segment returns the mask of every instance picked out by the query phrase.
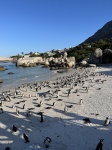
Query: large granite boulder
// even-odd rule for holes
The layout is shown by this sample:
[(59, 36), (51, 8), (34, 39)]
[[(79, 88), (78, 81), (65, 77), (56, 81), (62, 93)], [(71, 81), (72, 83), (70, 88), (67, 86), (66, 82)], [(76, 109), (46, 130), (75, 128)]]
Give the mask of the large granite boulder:
[(49, 66), (49, 62), (47, 58), (45, 61), (45, 67), (48, 67)]
[(112, 50), (110, 49), (105, 49), (103, 52), (103, 56), (102, 63), (112, 63)]
[(70, 68), (75, 66), (75, 57), (71, 57), (67, 58), (67, 62), (69, 68), (70, 66)]
[(89, 66), (88, 65), (88, 62), (86, 60), (82, 60), (80, 63), (80, 66), (85, 67)]
[(42, 62), (42, 57), (29, 57), (25, 58), (21, 58), (17, 60), (16, 66), (29, 67), (33, 67), (37, 65), (38, 63)]
[(0, 83), (3, 83), (2, 79), (0, 79)]
[(101, 64), (102, 62), (102, 58), (103, 54), (101, 49), (99, 48), (95, 49), (91, 54), (89, 59), (89, 63), (97, 64)]
[(0, 65), (0, 71), (2, 71), (7, 70), (7, 69)]

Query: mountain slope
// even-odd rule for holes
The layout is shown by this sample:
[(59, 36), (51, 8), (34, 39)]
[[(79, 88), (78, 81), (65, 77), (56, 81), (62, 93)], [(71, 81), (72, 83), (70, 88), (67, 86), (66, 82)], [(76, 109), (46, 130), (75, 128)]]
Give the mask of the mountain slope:
[(105, 38), (109, 39), (112, 38), (112, 20), (108, 22), (100, 29), (92, 36), (85, 40), (84, 43), (89, 43), (97, 41), (101, 39), (107, 39)]

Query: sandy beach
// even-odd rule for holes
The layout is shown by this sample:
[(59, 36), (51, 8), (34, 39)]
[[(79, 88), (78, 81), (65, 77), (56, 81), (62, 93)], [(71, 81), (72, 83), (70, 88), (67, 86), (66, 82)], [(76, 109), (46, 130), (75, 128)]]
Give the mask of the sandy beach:
[[(76, 70), (66, 73), (60, 74), (52, 79), (47, 81), (35, 83), (24, 84), (14, 89), (7, 89), (4, 91), (0, 90), (0, 109), (3, 108), (3, 112), (4, 113), (0, 112), (0, 150), (4, 150), (8, 146), (12, 150), (47, 150), (45, 149), (54, 150), (95, 150), (96, 147), (100, 139), (104, 139), (103, 144), (103, 150), (111, 150), (112, 144), (112, 132), (111, 134), (112, 126), (112, 91), (111, 93), (112, 85), (112, 65), (110, 64), (94, 68), (79, 68), (75, 71)], [(44, 141), (46, 137), (49, 137), (51, 140), (49, 148), (46, 148)], [(109, 126), (104, 126), (104, 121), (108, 116), (110, 120)], [(27, 135), (30, 141), (31, 142), (25, 142), (25, 139), (23, 138), (23, 134)], [(13, 125), (17, 127), (17, 131), (15, 133), (12, 129)], [(82, 119), (88, 118), (91, 121), (88, 123)], [(40, 111), (43, 115), (43, 121), (41, 118)]]

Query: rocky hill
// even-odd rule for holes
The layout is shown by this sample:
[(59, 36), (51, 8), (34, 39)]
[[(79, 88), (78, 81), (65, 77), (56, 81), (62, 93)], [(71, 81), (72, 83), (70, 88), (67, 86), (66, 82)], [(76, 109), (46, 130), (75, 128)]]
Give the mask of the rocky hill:
[(92, 36), (85, 40), (84, 43), (88, 43), (95, 42), (101, 39), (108, 39), (112, 38), (112, 20), (108, 22), (100, 29)]

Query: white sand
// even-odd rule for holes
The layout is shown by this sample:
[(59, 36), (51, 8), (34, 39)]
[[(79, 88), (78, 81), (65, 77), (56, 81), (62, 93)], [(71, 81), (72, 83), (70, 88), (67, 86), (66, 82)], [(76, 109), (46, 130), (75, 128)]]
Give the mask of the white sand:
[[(4, 150), (6, 146), (10, 146), (11, 150), (35, 150), (39, 149), (41, 150), (45, 150), (44, 139), (49, 136), (52, 140), (49, 150), (95, 150), (96, 146), (100, 139), (104, 139), (104, 147), (103, 145), (104, 150), (112, 150), (112, 132), (111, 134), (112, 127), (112, 123), (107, 127), (104, 126), (104, 121), (106, 117), (110, 117), (109, 118), (111, 122), (112, 116), (112, 91), (111, 93), (112, 85), (112, 65), (108, 66), (103, 66), (94, 70), (94, 72), (104, 72), (108, 77), (103, 75), (99, 76), (99, 75), (95, 76), (92, 84), (88, 79), (93, 79), (93, 75), (83, 80), (86, 80), (84, 86), (90, 87), (89, 88), (88, 94), (85, 90), (85, 88), (82, 88), (82, 85), (80, 84), (72, 89), (69, 97), (67, 97), (67, 91), (70, 87), (70, 84), (68, 87), (60, 88), (59, 95), (59, 99), (62, 99), (62, 101), (57, 101), (56, 94), (52, 97), (50, 101), (48, 101), (49, 97), (44, 98), (38, 96), (38, 100), (36, 100), (35, 94), (38, 93), (47, 92), (48, 90), (52, 90), (56, 89), (52, 86), (51, 88), (46, 87), (42, 87), (37, 93), (34, 88), (30, 89), (30, 86), (26, 92), (26, 87), (19, 90), (22, 94), (23, 92), (25, 96), (24, 98), (19, 97), (22, 95), (17, 95), (15, 99), (11, 97), (11, 102), (4, 101), (3, 107), (4, 113), (0, 114), (0, 150)], [(11, 108), (13, 104), (26, 99), (25, 106), (26, 104), (25, 111), (22, 107), (24, 103), (16, 104), (15, 108)], [(40, 121), (40, 116), (36, 114), (41, 111), (44, 112), (44, 121), (42, 124)], [(26, 113), (28, 108), (36, 108), (33, 110), (31, 110), (32, 114), (31, 117), (26, 117)], [(29, 137), (30, 141), (29, 143), (25, 143), (22, 134), (25, 133)], [(87, 117), (90, 118), (91, 124), (84, 124), (83, 119)], [(18, 131), (13, 133), (12, 129), (12, 125), (18, 126)], [(64, 112), (65, 105), (68, 106), (73, 105), (72, 109), (68, 107), (68, 111)], [(34, 107), (42, 100), (43, 102), (42, 107)], [(96, 79), (106, 80), (103, 84), (100, 82), (95, 82)], [(16, 108), (21, 112), (19, 116), (16, 114)], [(83, 104), (79, 105), (80, 99), (83, 99)], [(57, 102), (55, 106), (52, 106), (53, 102)], [(11, 93), (14, 93), (14, 89), (11, 89)], [(78, 93), (74, 93), (76, 89), (78, 89)], [(29, 98), (29, 94), (33, 95), (33, 97)], [(51, 109), (44, 109), (47, 107), (51, 107)]]
[(0, 57), (0, 61), (13, 61), (13, 58), (7, 57)]

